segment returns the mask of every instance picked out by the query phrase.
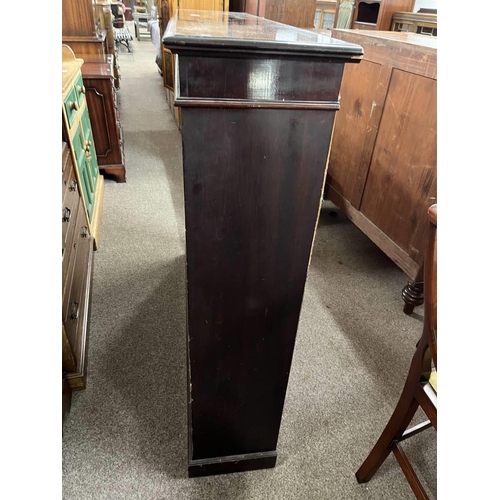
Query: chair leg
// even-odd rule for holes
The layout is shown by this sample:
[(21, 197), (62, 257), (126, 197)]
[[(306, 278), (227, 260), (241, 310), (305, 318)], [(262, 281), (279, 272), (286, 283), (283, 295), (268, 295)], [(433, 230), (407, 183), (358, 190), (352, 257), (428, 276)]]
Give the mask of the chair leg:
[(419, 500), (430, 500), (422, 485), (412, 466), (409, 461), (406, 455), (398, 443), (397, 442), (393, 444), (392, 450), (415, 496)]
[(356, 473), (356, 478), (359, 483), (364, 483), (369, 481), (377, 471), (392, 451), (392, 444), (394, 440), (400, 438), (409, 425), (419, 406), (418, 402), (414, 399), (413, 395), (415, 391), (413, 384), (407, 384), (387, 425), (370, 453)]

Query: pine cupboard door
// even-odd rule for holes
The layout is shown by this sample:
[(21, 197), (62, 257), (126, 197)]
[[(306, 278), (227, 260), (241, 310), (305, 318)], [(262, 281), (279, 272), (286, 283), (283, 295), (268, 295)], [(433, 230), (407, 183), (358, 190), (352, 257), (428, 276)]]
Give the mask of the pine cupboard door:
[(373, 150), (377, 135), (391, 74), (392, 68), (372, 61), (364, 60), (358, 65), (347, 66), (344, 71), (343, 79), (340, 91), (340, 99), (341, 105), (336, 117), (335, 130), (332, 141), (328, 170), (327, 184), (354, 208), (359, 211), (370, 166)]
[(381, 120), (378, 134), (360, 208), (361, 212), (396, 244), (407, 252), (408, 256), (415, 262), (423, 262), (425, 239), (426, 221), (421, 215), (437, 200), (437, 80), (395, 69), (392, 75)]
[(227, 11), (229, 4), (229, 0), (177, 0), (179, 10), (180, 9), (198, 10), (221, 11)]

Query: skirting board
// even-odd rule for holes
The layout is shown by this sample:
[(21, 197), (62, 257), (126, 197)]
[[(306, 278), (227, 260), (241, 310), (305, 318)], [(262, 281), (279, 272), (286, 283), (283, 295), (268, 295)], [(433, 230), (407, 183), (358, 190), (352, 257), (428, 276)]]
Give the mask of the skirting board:
[(269, 468), (274, 468), (277, 458), (277, 451), (270, 451), (268, 452), (247, 454), (196, 460), (189, 460), (188, 472), (189, 478), (197, 477), (255, 470)]

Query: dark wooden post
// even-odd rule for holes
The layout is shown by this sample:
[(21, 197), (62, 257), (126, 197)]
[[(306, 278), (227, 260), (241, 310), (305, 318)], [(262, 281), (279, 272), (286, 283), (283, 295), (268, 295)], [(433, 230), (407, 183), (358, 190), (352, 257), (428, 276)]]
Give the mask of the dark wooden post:
[(190, 477), (273, 467), (277, 458), (276, 448), (309, 261), (323, 187), (328, 153), (344, 64), (361, 60), (362, 47), (246, 14), (180, 10), (169, 23), (162, 44), (178, 56), (176, 105), (182, 108), (182, 126), (187, 264), (188, 328), (189, 473)]

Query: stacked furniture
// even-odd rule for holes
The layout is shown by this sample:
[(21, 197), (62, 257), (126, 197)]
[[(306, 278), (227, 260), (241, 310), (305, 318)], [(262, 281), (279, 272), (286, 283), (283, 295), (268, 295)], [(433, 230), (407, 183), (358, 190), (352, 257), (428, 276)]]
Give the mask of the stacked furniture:
[(113, 23), (113, 16), (110, 3), (110, 0), (96, 0), (95, 9), (98, 25), (106, 31), (106, 35), (105, 44), (106, 48), (105, 53), (113, 57), (113, 63), (114, 87), (118, 90), (120, 86), (120, 76), (118, 58), (118, 51), (116, 50), (116, 46), (114, 38)]
[(110, 174), (118, 181), (125, 181), (125, 175), (123, 143), (115, 96), (115, 90), (119, 89), (120, 81), (118, 54), (115, 43), (112, 8), (111, 0), (63, 0), (63, 14), (62, 19), (63, 45), (68, 45), (72, 50), (75, 56), (87, 62), (84, 72), (91, 93), (88, 97), (88, 111), (92, 125), (96, 132), (97, 162), (102, 173)]
[(341, 30), (333, 29), (332, 37), (361, 45), (366, 53), (360, 65), (346, 67), (341, 89), (342, 105), (337, 115), (331, 146), (331, 152), (324, 194), (405, 272), (409, 282), (403, 291), (404, 311), (409, 314), (415, 306), (423, 304), (423, 267), (426, 241), (427, 209), (437, 201), (437, 38), (410, 33)]

